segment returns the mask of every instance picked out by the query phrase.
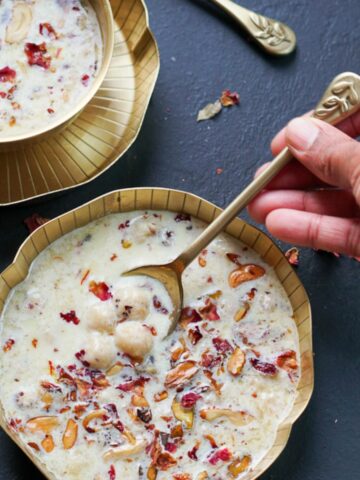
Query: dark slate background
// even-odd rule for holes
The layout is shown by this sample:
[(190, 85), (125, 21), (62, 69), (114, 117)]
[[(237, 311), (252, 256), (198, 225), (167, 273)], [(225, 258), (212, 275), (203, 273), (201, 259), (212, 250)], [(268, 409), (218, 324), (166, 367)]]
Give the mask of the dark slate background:
[[(160, 77), (143, 127), (135, 146), (111, 169), (89, 185), (36, 205), (1, 209), (0, 214), (0, 268), (7, 267), (27, 233), (22, 220), (35, 211), (47, 217), (53, 217), (113, 189), (137, 186), (161, 186), (189, 190), (223, 207), (250, 181), (256, 168), (270, 158), (269, 143), (272, 137), (289, 119), (306, 111), (314, 106), (326, 86), (336, 74), (348, 70), (360, 73), (360, 0), (242, 0), (243, 5), (286, 22), (294, 28), (298, 37), (298, 50), (292, 57), (277, 59), (267, 57), (248, 41), (235, 24), (205, 0), (147, 0), (152, 28), (158, 40), (162, 62)], [(299, 273), (311, 298), (313, 310), (316, 387), (310, 406), (295, 426), (286, 450), (262, 478), (266, 480), (354, 480), (360, 476), (360, 407), (360, 336), (359, 279), (360, 265), (353, 260), (302, 249)], [(37, 479), (43, 478), (5, 435), (0, 432), (0, 480)], [(241, 94), (241, 106), (224, 111), (213, 121), (196, 124), (196, 112), (210, 101), (214, 101), (225, 87), (236, 90)], [(217, 167), (224, 169), (221, 175), (216, 174)]]

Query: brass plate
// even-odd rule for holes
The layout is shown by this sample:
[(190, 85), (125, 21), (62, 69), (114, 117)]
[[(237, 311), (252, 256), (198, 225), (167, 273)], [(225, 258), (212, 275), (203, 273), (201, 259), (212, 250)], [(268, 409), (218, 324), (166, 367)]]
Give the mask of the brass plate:
[[(20, 248), (13, 262), (0, 276), (0, 311), (2, 310), (11, 289), (26, 278), (31, 262), (52, 242), (69, 232), (107, 214), (142, 209), (168, 210), (188, 213), (208, 223), (212, 221), (221, 211), (221, 209), (197, 196), (176, 190), (153, 188), (139, 188), (122, 190), (109, 193), (54, 219), (42, 226), (27, 238)], [(289, 415), (279, 427), (273, 446), (261, 462), (245, 476), (243, 480), (253, 480), (259, 477), (278, 457), (286, 445), (293, 424), (305, 409), (311, 397), (314, 384), (311, 307), (305, 290), (299, 278), (279, 248), (262, 232), (237, 217), (227, 228), (227, 233), (240, 240), (261, 255), (264, 261), (273, 267), (288, 296), (293, 308), (295, 321), (298, 329), (301, 358), (301, 376), (293, 409)], [(44, 465), (33, 457), (32, 452), (25, 448), (6, 424), (2, 407), (0, 402), (0, 425), (49, 480), (59, 480), (47, 471)]]
[(127, 150), (135, 140), (141, 127), (157, 78), (160, 64), (158, 48), (149, 26), (147, 9), (143, 0), (111, 0), (115, 23), (115, 43), (113, 57), (105, 80), (92, 100), (72, 124), (61, 132), (40, 143), (31, 145), (16, 151), (0, 153), (0, 206), (13, 205), (52, 193), (70, 189), (84, 184), (94, 179), (116, 162)]

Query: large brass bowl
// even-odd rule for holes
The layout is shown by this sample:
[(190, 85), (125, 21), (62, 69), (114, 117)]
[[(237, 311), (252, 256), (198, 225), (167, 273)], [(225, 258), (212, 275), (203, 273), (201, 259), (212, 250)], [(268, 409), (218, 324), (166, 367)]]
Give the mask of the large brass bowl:
[[(218, 207), (195, 195), (170, 189), (150, 188), (139, 188), (115, 191), (95, 199), (50, 221), (31, 234), (20, 248), (13, 262), (0, 276), (0, 311), (2, 310), (12, 288), (24, 280), (28, 274), (30, 265), (40, 252), (44, 250), (48, 245), (65, 234), (96, 219), (112, 213), (124, 212), (139, 209), (147, 210), (152, 209), (185, 212), (207, 223), (211, 222), (221, 211)], [(299, 336), (301, 359), (301, 375), (293, 408), (290, 414), (279, 427), (272, 448), (259, 464), (245, 476), (243, 480), (253, 480), (259, 477), (277, 458), (285, 447), (294, 423), (305, 409), (311, 397), (314, 384), (311, 308), (307, 294), (299, 278), (281, 251), (270, 238), (256, 228), (237, 218), (227, 227), (227, 233), (240, 240), (259, 254), (265, 262), (272, 266), (285, 290), (292, 306)], [(36, 459), (30, 448), (21, 443), (13, 431), (8, 427), (2, 407), (0, 393), (0, 425), (49, 480), (61, 480), (50, 473), (43, 464)]]
[(50, 122), (48, 126), (40, 128), (29, 128), (29, 131), (17, 136), (13, 135), (9, 137), (0, 136), (0, 151), (13, 151), (32, 144), (35, 142), (39, 142), (60, 131), (72, 122), (79, 114), (95, 95), (104, 80), (109, 68), (114, 48), (114, 23), (111, 5), (109, 0), (89, 0), (97, 15), (102, 35), (103, 43), (103, 59), (94, 83), (86, 96), (82, 97), (81, 101), (73, 107), (71, 111), (66, 113), (54, 123)]

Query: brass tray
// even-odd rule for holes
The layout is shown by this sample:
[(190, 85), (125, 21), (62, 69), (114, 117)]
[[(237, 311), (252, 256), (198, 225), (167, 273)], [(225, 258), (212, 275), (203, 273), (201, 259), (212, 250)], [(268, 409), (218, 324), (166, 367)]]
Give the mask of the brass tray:
[[(124, 212), (139, 209), (154, 209), (188, 213), (208, 223), (220, 213), (221, 209), (195, 195), (175, 190), (155, 188), (139, 188), (111, 192), (48, 222), (30, 235), (20, 248), (13, 262), (0, 276), (0, 311), (2, 310), (11, 289), (26, 278), (31, 262), (51, 243), (63, 235), (96, 219), (111, 213)], [(305, 409), (311, 397), (314, 384), (314, 378), (312, 344), (312, 324), (310, 303), (305, 290), (297, 275), (279, 248), (262, 232), (256, 228), (237, 218), (227, 227), (227, 233), (240, 240), (261, 255), (265, 262), (272, 266), (284, 288), (292, 305), (299, 336), (301, 357), (301, 376), (293, 409), (290, 414), (279, 427), (273, 446), (260, 463), (245, 476), (242, 480), (253, 480), (259, 477), (277, 458), (285, 447), (293, 424)], [(43, 464), (33, 457), (32, 452), (28, 450), (19, 441), (13, 431), (8, 428), (0, 401), (0, 425), (49, 480), (59, 480), (50, 473)]]
[(94, 179), (115, 163), (118, 158), (123, 155), (135, 140), (141, 127), (158, 75), (160, 64), (159, 53), (156, 41), (149, 27), (148, 14), (144, 0), (110, 0), (115, 20), (115, 43), (113, 57), (105, 80), (93, 99), (70, 126), (61, 132), (40, 143), (27, 146), (19, 150), (10, 152), (0, 152), (0, 206), (17, 204), (52, 193), (70, 189), (84, 184)]

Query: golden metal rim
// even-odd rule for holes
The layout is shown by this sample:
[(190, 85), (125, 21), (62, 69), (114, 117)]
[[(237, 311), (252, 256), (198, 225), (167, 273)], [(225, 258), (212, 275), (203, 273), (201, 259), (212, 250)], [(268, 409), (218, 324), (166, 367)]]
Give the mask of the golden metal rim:
[(42, 142), (34, 144), (13, 152), (0, 152), (0, 167), (2, 171), (0, 177), (0, 206), (18, 205), (75, 188), (89, 183), (105, 172), (121, 158), (135, 142), (141, 128), (160, 71), (160, 57), (157, 43), (149, 25), (149, 15), (144, 0), (110, 0), (115, 26), (114, 52), (108, 73), (98, 92), (76, 119), (60, 133), (54, 135)]
[[(144, 187), (116, 190), (100, 196), (49, 221), (34, 232), (22, 243), (12, 263), (0, 274), (0, 308), (1, 310), (11, 289), (27, 275), (30, 264), (44, 248), (58, 238), (71, 231), (107, 214), (142, 209), (154, 209), (186, 212), (205, 221), (211, 222), (222, 209), (192, 193), (172, 189)], [(262, 459), (258, 465), (245, 476), (243, 480), (254, 480), (264, 473), (277, 458), (286, 446), (293, 425), (304, 411), (312, 396), (314, 385), (314, 377), (312, 335), (312, 314), (309, 298), (299, 277), (280, 249), (263, 231), (237, 218), (227, 228), (227, 233), (240, 240), (261, 255), (264, 261), (273, 267), (276, 274), (282, 284), (293, 307), (300, 343), (302, 372), (297, 391), (297, 396), (292, 410), (288, 416), (279, 426), (274, 443), (267, 455)], [(10, 437), (26, 454), (49, 480), (58, 480), (25, 447), (7, 426), (0, 402), (0, 425)], [(19, 280), (15, 282), (7, 280), (14, 274)], [(33, 252), (30, 259), (27, 252)]]
[(13, 144), (15, 145), (23, 141), (32, 139), (50, 133), (70, 121), (80, 113), (96, 94), (107, 74), (113, 53), (114, 45), (114, 24), (110, 0), (103, 0), (104, 5), (107, 35), (109, 38), (104, 45), (103, 60), (100, 71), (95, 80), (94, 84), (91, 89), (83, 99), (69, 112), (65, 116), (61, 117), (58, 121), (47, 126), (25, 134), (18, 136), (4, 137), (0, 137), (0, 145)]

